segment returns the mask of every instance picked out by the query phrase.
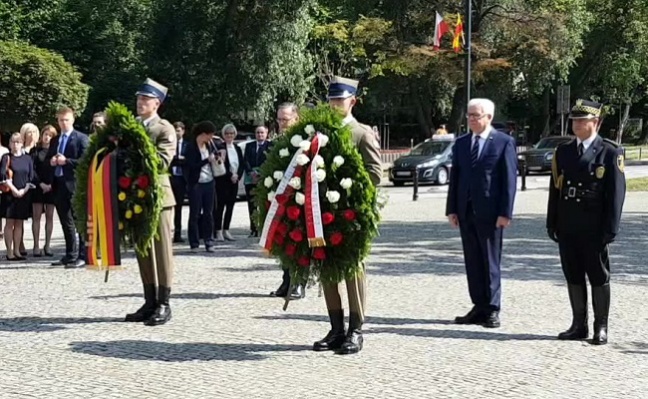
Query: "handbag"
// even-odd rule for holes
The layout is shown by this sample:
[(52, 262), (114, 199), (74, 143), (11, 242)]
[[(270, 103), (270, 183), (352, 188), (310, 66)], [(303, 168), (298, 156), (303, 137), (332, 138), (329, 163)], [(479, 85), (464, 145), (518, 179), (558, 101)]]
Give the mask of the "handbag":
[[(226, 174), (226, 170), (225, 165), (223, 160), (219, 157), (215, 162), (210, 162), (212, 173), (214, 177), (220, 177), (225, 175)], [(215, 153), (216, 151), (212, 152)]]
[[(13, 173), (10, 167), (11, 165), (11, 158), (10, 154), (5, 154), (7, 157), (6, 176), (6, 180), (11, 180), (13, 176)], [(0, 183), (0, 192), (5, 193), (11, 192), (11, 189), (7, 183), (3, 181), (3, 182)]]

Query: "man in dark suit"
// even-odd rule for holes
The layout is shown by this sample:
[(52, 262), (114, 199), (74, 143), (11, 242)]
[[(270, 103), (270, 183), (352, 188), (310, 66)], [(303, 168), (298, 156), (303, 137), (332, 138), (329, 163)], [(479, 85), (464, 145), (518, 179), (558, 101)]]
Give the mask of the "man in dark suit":
[(74, 120), (74, 112), (71, 108), (63, 107), (57, 113), (57, 118), (61, 133), (51, 142), (46, 160), (55, 169), (53, 186), (55, 199), (55, 205), (63, 230), (65, 240), (66, 250), (64, 257), (52, 265), (62, 265), (66, 268), (77, 268), (85, 266), (84, 239), (78, 239), (72, 208), (72, 197), (76, 189), (75, 170), (80, 159), (88, 147), (89, 141), (87, 136), (73, 128)]
[(570, 114), (575, 139), (556, 148), (553, 159), (546, 227), (550, 238), (558, 244), (562, 267), (566, 279), (573, 318), (571, 327), (557, 336), (562, 340), (584, 340), (589, 336), (586, 275), (590, 282), (594, 315), (594, 332), (591, 344), (602, 345), (608, 343), (607, 330), (610, 301), (610, 264), (608, 247), (615, 239), (618, 232), (626, 190), (623, 149), (613, 141), (601, 138), (597, 133), (602, 120), (602, 104), (579, 99)]
[(187, 143), (183, 138), (185, 131), (185, 125), (181, 122), (175, 122), (173, 125), (175, 129), (177, 139), (176, 154), (172, 160), (170, 169), (171, 177), (171, 184), (176, 204), (174, 210), (174, 234), (173, 243), (183, 243), (182, 234), (182, 210), (187, 188), (187, 182), (183, 172), (183, 168), (185, 164), (185, 156)]
[(256, 140), (245, 145), (244, 160), (244, 167), (245, 172), (244, 181), (248, 205), (248, 209), (250, 220), (250, 237), (258, 237), (258, 231), (255, 223), (253, 219), (254, 205), (254, 200), (253, 191), (259, 179), (259, 169), (266, 159), (266, 153), (271, 143), (267, 141), (268, 133), (268, 129), (264, 126), (258, 126), (255, 131)]
[(512, 217), (517, 178), (517, 160), (514, 139), (508, 135), (492, 128), (491, 123), (494, 115), (495, 107), (492, 101), (485, 99), (474, 99), (469, 102), (467, 118), (469, 127), (472, 132), (457, 139), (453, 148), (451, 176), (447, 201), (446, 213), (452, 226), (460, 228), (470, 296), (474, 306), (468, 314), (455, 319), (456, 324), (479, 324), (489, 328), (500, 327), (499, 313), (500, 309), (501, 285), (500, 265), (503, 234), (503, 229), (509, 226)]

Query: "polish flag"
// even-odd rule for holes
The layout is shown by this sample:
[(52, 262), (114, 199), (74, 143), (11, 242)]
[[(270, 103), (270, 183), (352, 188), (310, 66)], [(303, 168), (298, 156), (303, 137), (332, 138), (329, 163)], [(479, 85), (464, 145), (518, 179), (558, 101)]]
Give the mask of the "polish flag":
[(447, 33), (450, 33), (450, 28), (448, 24), (444, 20), (442, 16), (436, 11), (436, 17), (435, 30), (433, 46), (435, 50), (438, 50), (440, 47), (442, 37)]

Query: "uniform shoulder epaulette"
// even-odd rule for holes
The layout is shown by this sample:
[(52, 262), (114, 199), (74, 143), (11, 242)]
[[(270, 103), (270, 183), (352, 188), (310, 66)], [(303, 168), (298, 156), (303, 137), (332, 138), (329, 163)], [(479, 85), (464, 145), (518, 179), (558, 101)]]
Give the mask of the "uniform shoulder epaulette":
[(618, 148), (621, 146), (618, 143), (610, 139), (606, 138), (604, 138), (603, 141), (608, 144), (614, 147), (614, 148)]
[(358, 125), (362, 127), (363, 129), (368, 131), (369, 132), (373, 133), (373, 128), (368, 125), (362, 123), (358, 123)]
[(166, 125), (173, 127), (173, 126), (168, 120), (161, 118), (160, 121), (161, 124)]

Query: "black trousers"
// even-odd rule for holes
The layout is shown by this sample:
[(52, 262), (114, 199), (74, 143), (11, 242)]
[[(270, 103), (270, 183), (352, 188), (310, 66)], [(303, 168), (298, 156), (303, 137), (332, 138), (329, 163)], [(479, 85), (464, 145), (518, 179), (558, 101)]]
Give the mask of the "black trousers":
[(182, 227), (182, 212), (184, 200), (186, 193), (187, 189), (187, 185), (184, 176), (177, 176), (173, 175), (175, 176), (171, 176), (171, 183), (174, 196), (176, 203), (174, 210), (174, 237), (179, 238), (181, 237)]
[(610, 277), (610, 267), (608, 245), (603, 246), (601, 235), (575, 234), (559, 234), (559, 248), (562, 267), (567, 283), (575, 285), (585, 285), (587, 277), (593, 287), (602, 286), (609, 283)]
[(255, 203), (254, 193), (255, 185), (245, 185), (245, 189), (248, 203), (248, 210), (250, 221), (250, 231), (254, 233), (258, 231), (254, 219)]
[(213, 213), (215, 201), (214, 200), (215, 191), (213, 181), (206, 183), (197, 183), (189, 192), (189, 204), (190, 210), (189, 217), (188, 232), (190, 247), (195, 248), (200, 247), (200, 237), (204, 239), (206, 248), (213, 246)]
[(63, 260), (67, 263), (76, 262), (79, 257), (79, 249), (83, 250), (84, 247), (79, 248), (78, 243), (80, 241), (82, 245), (84, 240), (78, 240), (72, 207), (72, 198), (73, 194), (68, 188), (64, 179), (57, 177), (54, 183), (54, 199), (57, 212), (63, 231), (65, 242), (65, 253)]
[(229, 230), (238, 191), (238, 183), (232, 183), (229, 177), (224, 176), (222, 177), (216, 178), (216, 193), (217, 201), (216, 211), (214, 217), (214, 228), (216, 231), (223, 230)]

